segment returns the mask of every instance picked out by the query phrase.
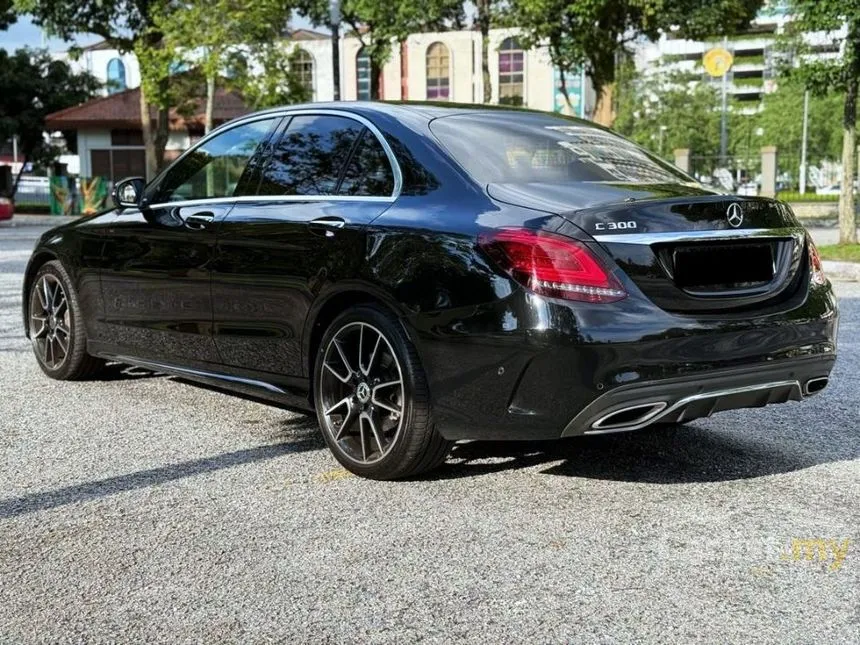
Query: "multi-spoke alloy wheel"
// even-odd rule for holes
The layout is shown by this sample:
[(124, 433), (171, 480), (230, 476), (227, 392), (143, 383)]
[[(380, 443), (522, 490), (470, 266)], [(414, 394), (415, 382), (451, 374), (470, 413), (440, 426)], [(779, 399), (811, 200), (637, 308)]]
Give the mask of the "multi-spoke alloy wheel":
[(443, 462), (451, 444), (438, 433), (433, 423), (427, 381), (415, 347), (398, 318), (382, 307), (374, 304), (361, 304), (343, 312), (329, 324), (322, 338), (314, 365), (314, 401), (319, 421), (329, 448), (342, 465), (356, 474), (373, 479), (394, 479), (411, 476), (430, 470)]
[(326, 430), (349, 458), (360, 464), (369, 464), (379, 461), (389, 452), (402, 427), (405, 392), (402, 369), (393, 348), (382, 332), (371, 324), (353, 321), (340, 328), (328, 344), (323, 358), (320, 388)]
[(87, 354), (87, 340), (84, 316), (69, 275), (59, 261), (53, 260), (41, 265), (27, 288), (29, 336), (40, 367), (51, 378), (61, 380), (83, 379), (96, 375), (105, 367), (105, 361)]
[(30, 336), (37, 354), (43, 364), (50, 370), (56, 370), (63, 366), (69, 355), (72, 331), (68, 298), (63, 286), (57, 277), (49, 273), (44, 273), (32, 287), (30, 302)]

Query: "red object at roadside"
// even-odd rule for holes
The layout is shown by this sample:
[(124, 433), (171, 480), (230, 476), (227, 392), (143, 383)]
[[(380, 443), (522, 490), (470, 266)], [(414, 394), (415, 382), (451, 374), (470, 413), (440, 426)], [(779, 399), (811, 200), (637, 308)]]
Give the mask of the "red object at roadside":
[(13, 215), (14, 209), (13, 202), (9, 199), (4, 197), (0, 197), (0, 221), (5, 220), (11, 219)]

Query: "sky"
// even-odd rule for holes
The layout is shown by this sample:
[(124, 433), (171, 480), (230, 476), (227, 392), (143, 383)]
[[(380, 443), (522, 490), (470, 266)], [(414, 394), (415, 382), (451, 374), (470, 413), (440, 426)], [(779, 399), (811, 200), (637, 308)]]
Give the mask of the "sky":
[[(33, 24), (30, 18), (25, 16), (19, 16), (17, 22), (9, 27), (7, 31), (0, 31), (0, 47), (12, 51), (25, 46), (34, 47), (42, 47), (42, 31)], [(46, 45), (52, 52), (64, 51), (74, 44), (83, 47), (102, 40), (97, 36), (90, 34), (78, 34), (72, 42), (65, 42), (61, 39), (51, 38), (47, 40)], [(292, 28), (312, 28), (308, 21), (295, 16), (291, 22)], [(320, 31), (327, 31), (324, 29), (316, 29)]]
[[(42, 32), (28, 17), (19, 16), (17, 22), (9, 27), (5, 32), (0, 31), (0, 46), (8, 50), (14, 50), (26, 46), (39, 48), (42, 44)], [(46, 43), (51, 51), (64, 51), (73, 43), (65, 43), (61, 39), (51, 38)], [(79, 46), (85, 46), (100, 40), (97, 36), (83, 34), (76, 36), (76, 41)]]

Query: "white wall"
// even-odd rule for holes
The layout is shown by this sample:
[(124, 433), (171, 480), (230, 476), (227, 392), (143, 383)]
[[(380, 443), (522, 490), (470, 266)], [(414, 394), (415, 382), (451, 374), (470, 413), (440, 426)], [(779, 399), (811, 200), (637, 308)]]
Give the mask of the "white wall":
[[(436, 33), (411, 34), (406, 41), (406, 73), (408, 79), (407, 96), (401, 96), (401, 52), (399, 46), (393, 45), (390, 59), (383, 68), (383, 98), (387, 100), (399, 100), (426, 101), (426, 54), (431, 43), (442, 42), (448, 48), (450, 61), (450, 101), (465, 103), (482, 102), (483, 82), (481, 71), (481, 33), (470, 30)], [(526, 52), (524, 59), (524, 103), (528, 108), (551, 111), (554, 107), (553, 67), (545, 47)], [(302, 48), (310, 54), (314, 63), (313, 101), (323, 102), (333, 100), (334, 89), (331, 44), (329, 39), (293, 40), (290, 46)], [(126, 80), (129, 88), (138, 87), (140, 80), (138, 64), (133, 54), (120, 54), (114, 50), (93, 50), (85, 52), (80, 60), (70, 62), (78, 69), (86, 69), (104, 81), (107, 77), (107, 64), (113, 57), (121, 57), (126, 67)], [(340, 49), (341, 96), (343, 100), (356, 100), (356, 55), (360, 47), (359, 39), (352, 37), (341, 37)], [(498, 103), (498, 48), (504, 39), (518, 33), (519, 29), (492, 29), (490, 33), (488, 54), (492, 84), (492, 103)], [(594, 106), (594, 93), (587, 82), (586, 95), (586, 106)], [(187, 146), (187, 142), (171, 142), (168, 149), (181, 149)], [(642, 60), (647, 60), (656, 54), (653, 50), (639, 53)]]

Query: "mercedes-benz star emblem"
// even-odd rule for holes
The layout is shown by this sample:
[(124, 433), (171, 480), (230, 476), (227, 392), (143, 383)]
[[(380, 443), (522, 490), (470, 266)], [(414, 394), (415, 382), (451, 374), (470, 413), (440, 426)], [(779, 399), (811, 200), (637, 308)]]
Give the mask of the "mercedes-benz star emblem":
[(743, 222), (744, 218), (742, 210), (738, 203), (732, 203), (728, 208), (726, 215), (727, 220), (730, 226), (737, 229)]

